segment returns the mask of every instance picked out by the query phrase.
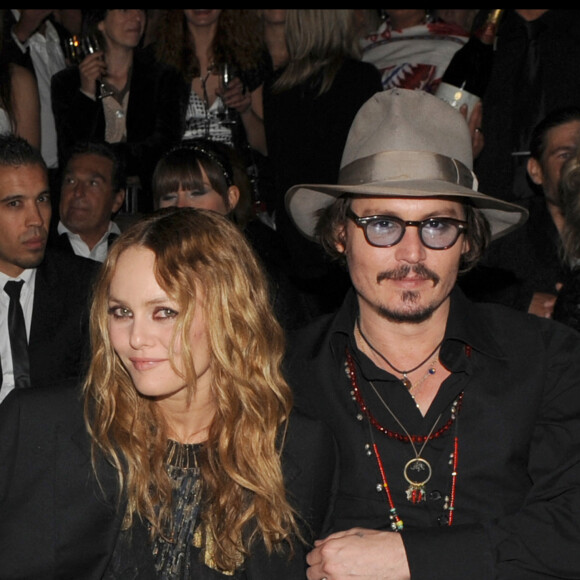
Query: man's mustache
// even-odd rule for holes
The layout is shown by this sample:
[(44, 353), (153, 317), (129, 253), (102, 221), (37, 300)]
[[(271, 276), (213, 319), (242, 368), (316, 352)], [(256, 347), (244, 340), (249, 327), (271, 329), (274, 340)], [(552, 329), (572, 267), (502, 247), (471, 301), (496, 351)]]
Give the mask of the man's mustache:
[(413, 266), (408, 265), (404, 265), (392, 270), (384, 271), (377, 275), (377, 282), (379, 283), (385, 280), (401, 280), (407, 278), (411, 272), (418, 278), (428, 280), (432, 280), (434, 286), (438, 284), (441, 278), (434, 272), (421, 264), (418, 264)]

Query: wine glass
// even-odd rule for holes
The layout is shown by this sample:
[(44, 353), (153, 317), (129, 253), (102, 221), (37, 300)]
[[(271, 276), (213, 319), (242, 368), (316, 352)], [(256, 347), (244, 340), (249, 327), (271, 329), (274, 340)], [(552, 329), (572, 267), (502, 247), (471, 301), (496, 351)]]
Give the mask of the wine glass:
[(82, 46), (82, 42), (80, 37), (76, 35), (72, 35), (66, 39), (65, 46), (65, 56), (70, 65), (79, 65), (85, 56), (84, 50)]
[[(220, 72), (220, 81), (222, 92), (226, 90), (233, 77), (232, 68), (228, 63), (224, 63), (221, 67)], [(229, 107), (227, 107), (223, 101), (223, 96), (222, 98), (222, 104), (219, 115), (220, 120), (223, 125), (228, 126), (234, 125), (236, 121)]]
[[(104, 57), (104, 52), (99, 41), (98, 37), (94, 34), (88, 34), (83, 36), (81, 40), (82, 48), (84, 52), (84, 56), (90, 55), (95, 53), (99, 51), (103, 52), (103, 59)], [(99, 91), (98, 98), (101, 99), (111, 96), (115, 93), (106, 87), (105, 83), (101, 79), (98, 81), (99, 85)]]

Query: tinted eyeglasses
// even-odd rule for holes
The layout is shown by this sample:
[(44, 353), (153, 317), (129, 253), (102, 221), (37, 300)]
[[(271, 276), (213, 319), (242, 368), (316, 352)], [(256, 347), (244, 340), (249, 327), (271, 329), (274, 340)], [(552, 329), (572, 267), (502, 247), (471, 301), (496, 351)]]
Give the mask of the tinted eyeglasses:
[(348, 207), (346, 214), (359, 227), (363, 228), (365, 238), (370, 245), (378, 247), (390, 247), (399, 243), (403, 237), (408, 226), (417, 227), (422, 244), (428, 248), (436, 250), (443, 250), (451, 247), (457, 242), (459, 235), (467, 231), (467, 222), (453, 218), (443, 217), (433, 217), (420, 221), (406, 221), (396, 217), (387, 215), (379, 215), (359, 217)]

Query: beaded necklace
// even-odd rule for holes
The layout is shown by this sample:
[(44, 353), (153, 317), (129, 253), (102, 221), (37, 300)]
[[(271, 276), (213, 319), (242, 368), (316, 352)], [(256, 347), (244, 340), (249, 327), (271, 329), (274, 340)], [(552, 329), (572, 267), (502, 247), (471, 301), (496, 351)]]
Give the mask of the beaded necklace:
[[(384, 489), (389, 506), (389, 517), (391, 521), (391, 528), (395, 531), (403, 531), (404, 525), (397, 512), (388, 483), (382, 459), (374, 439), (373, 427), (387, 436), (402, 442), (408, 442), (412, 444), (415, 455), (404, 467), (403, 474), (406, 480), (410, 485), (407, 491), (407, 499), (412, 503), (417, 503), (425, 500), (425, 485), (431, 476), (431, 466), (421, 455), (427, 442), (440, 437), (455, 424), (455, 432), (453, 450), (450, 456), (450, 464), (452, 465), (450, 494), (446, 498), (444, 509), (448, 510), (448, 526), (452, 525), (454, 517), (458, 458), (458, 442), (457, 419), (460, 411), (463, 398), (462, 391), (452, 405), (450, 419), (436, 431), (434, 430), (442, 415), (437, 418), (429, 434), (425, 436), (415, 435), (410, 435), (379, 395), (379, 397), (387, 409), (403, 429), (404, 434), (392, 431), (381, 425), (372, 414), (363, 398), (358, 385), (354, 360), (347, 346), (345, 370), (352, 386), (351, 395), (362, 412), (357, 418), (362, 421), (364, 414), (368, 421), (371, 444), (367, 446), (367, 452), (374, 454), (382, 481), (377, 486), (378, 490)], [(415, 443), (423, 444), (418, 452)], [(371, 382), (371, 387), (377, 391)]]

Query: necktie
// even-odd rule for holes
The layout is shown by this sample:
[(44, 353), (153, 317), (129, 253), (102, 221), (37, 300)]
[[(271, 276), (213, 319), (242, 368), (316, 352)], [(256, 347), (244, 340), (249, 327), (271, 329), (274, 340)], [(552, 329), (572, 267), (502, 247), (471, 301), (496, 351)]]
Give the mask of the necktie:
[(15, 387), (20, 388), (30, 387), (28, 347), (25, 323), (22, 308), (20, 302), (20, 293), (24, 281), (8, 281), (4, 287), (4, 291), (9, 295), (10, 299), (8, 314), (8, 322), (10, 343), (11, 347), (13, 364)]

